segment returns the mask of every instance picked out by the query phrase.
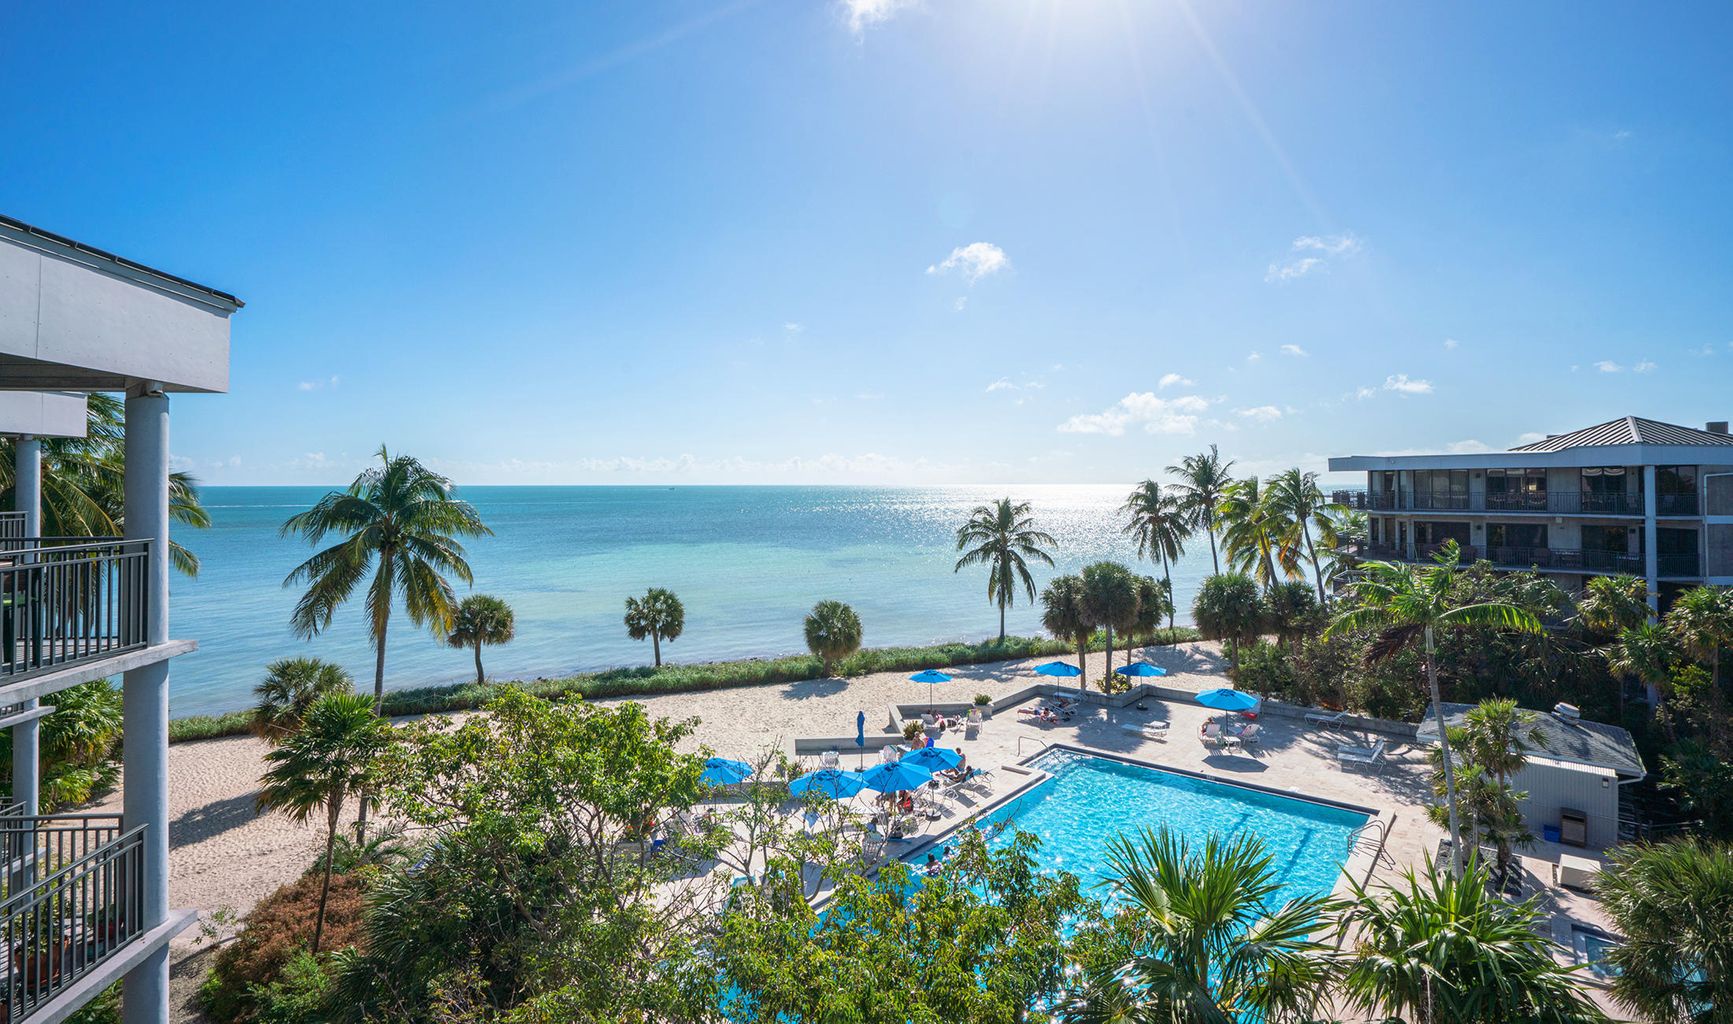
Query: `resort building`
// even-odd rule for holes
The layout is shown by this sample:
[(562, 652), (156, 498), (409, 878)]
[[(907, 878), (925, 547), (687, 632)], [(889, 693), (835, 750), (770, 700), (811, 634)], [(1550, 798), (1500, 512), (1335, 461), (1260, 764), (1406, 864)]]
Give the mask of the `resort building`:
[(1456, 540), (1467, 560), (1486, 559), (1502, 569), (1536, 569), (1574, 591), (1591, 575), (1628, 573), (1644, 578), (1661, 609), (1681, 590), (1704, 583), (1733, 584), (1733, 441), (1726, 422), (1711, 422), (1700, 430), (1637, 417), (1625, 417), (1494, 453), (1335, 457), (1328, 462), (1331, 472), (1365, 471), (1365, 492), (1340, 492), (1336, 499), (1369, 513), (1368, 557), (1412, 561), (1427, 559), (1442, 543)]
[[(0, 216), (0, 434), (14, 439), (14, 509), (0, 513), (0, 726), (12, 732), (12, 793), (0, 807), (0, 837), (7, 860), (0, 925), (9, 948), (0, 969), (0, 1021), (61, 1021), (117, 981), (122, 981), (126, 1024), (167, 1024), (169, 1008), (168, 942), (195, 919), (193, 910), (172, 910), (169, 891), (168, 692), (171, 658), (195, 649), (194, 641), (169, 635), (170, 393), (224, 393), (229, 385), (229, 317), (242, 305), (236, 297)], [(105, 677), (124, 681), (123, 814), (40, 814), (38, 744), (43, 699), (76, 685)], [(43, 536), (42, 438), (83, 436), (88, 392), (125, 394), (124, 503), (119, 536)]]

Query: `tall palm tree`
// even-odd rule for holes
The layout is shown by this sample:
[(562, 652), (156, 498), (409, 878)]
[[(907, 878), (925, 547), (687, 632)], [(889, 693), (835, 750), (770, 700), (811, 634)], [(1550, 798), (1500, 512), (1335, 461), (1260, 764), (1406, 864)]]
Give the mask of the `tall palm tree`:
[(1217, 575), (1221, 571), (1217, 553), (1215, 532), (1218, 505), (1231, 479), (1230, 472), (1234, 464), (1232, 460), (1222, 462), (1216, 445), (1212, 443), (1208, 452), (1184, 457), (1178, 465), (1170, 465), (1165, 471), (1178, 477), (1173, 486), (1178, 493), (1190, 528), (1202, 526), (1208, 531), (1212, 556), (1212, 569)]
[(308, 710), (300, 728), (264, 757), (268, 766), (257, 801), (260, 811), (278, 811), (301, 823), (323, 810), (325, 817), (326, 837), (322, 884), (311, 951), (317, 955), (322, 937), (336, 841), (342, 807), (349, 795), (363, 791), (373, 779), (379, 758), (389, 743), (391, 726), (375, 714), (372, 702), (360, 694), (329, 694), (316, 701)]
[(1596, 891), (1604, 908), (1625, 940), (1610, 951), (1609, 959), (1618, 972), (1612, 982), (1613, 994), (1642, 1020), (1662, 1024), (1685, 1021), (1718, 1024), (1733, 1020), (1733, 929), (1727, 926), (1728, 907), (1733, 907), (1733, 848), (1723, 843), (1681, 839), (1650, 846), (1622, 846), (1611, 852), (1613, 863), (1597, 877)]
[(491, 595), (477, 594), (464, 598), (455, 611), (447, 638), (447, 644), (456, 649), (473, 648), (477, 686), (485, 683), (482, 655), (482, 645), (498, 645), (508, 643), (515, 638), (515, 613), (506, 601)]
[(833, 600), (825, 600), (817, 603), (804, 621), (804, 634), (809, 650), (821, 659), (821, 670), (826, 677), (833, 675), (839, 661), (859, 650), (863, 637), (862, 623), (856, 612), (848, 604)]
[(1132, 649), (1137, 639), (1142, 639), (1146, 644), (1151, 642), (1160, 630), (1163, 617), (1168, 617), (1170, 621), (1173, 614), (1173, 604), (1169, 585), (1166, 581), (1145, 575), (1136, 577), (1137, 599), (1137, 612), (1135, 621), (1127, 632), (1128, 641), (1125, 645), (1125, 665), (1130, 666), (1132, 659)]
[(968, 520), (956, 533), (956, 551), (965, 552), (955, 563), (954, 573), (969, 565), (983, 564), (989, 567), (987, 595), (998, 607), (1000, 615), (1000, 643), (1006, 638), (1006, 609), (1013, 604), (1019, 583), (1031, 602), (1035, 600), (1036, 588), (1027, 563), (1032, 560), (1051, 566), (1055, 563), (1043, 546), (1052, 547), (1058, 542), (1052, 536), (1036, 528), (1030, 503), (1013, 501), (1007, 496), (990, 505), (979, 506), (972, 511)]
[(1241, 647), (1256, 640), (1265, 624), (1265, 605), (1250, 577), (1235, 572), (1209, 576), (1203, 583), (1193, 604), (1193, 619), (1201, 635), (1207, 639), (1220, 640), (1230, 659), (1232, 676), (1238, 677)]
[(1053, 578), (1041, 592), (1043, 607), (1042, 625), (1056, 638), (1073, 642), (1077, 649), (1079, 667), (1083, 674), (1078, 677), (1080, 690), (1087, 686), (1087, 665), (1086, 656), (1093, 625), (1082, 578), (1075, 575), (1065, 575)]
[(1173, 629), (1172, 585), (1170, 565), (1184, 554), (1184, 540), (1192, 533), (1179, 495), (1163, 492), (1161, 485), (1152, 480), (1145, 480), (1131, 492), (1120, 511), (1129, 518), (1122, 530), (1136, 539), (1139, 558), (1159, 558), (1169, 599), (1168, 603), (1169, 629)]
[(474, 579), (458, 537), (492, 535), (472, 506), (451, 496), (452, 483), (409, 456), (391, 456), (383, 445), (377, 454), (381, 464), (360, 474), (347, 490), (330, 492), (309, 509), (290, 517), (281, 528), (282, 535), (299, 534), (315, 545), (334, 533), (342, 538), (297, 566), (284, 581), (285, 588), (304, 583), (307, 588), (290, 617), (295, 633), (310, 640), (330, 625), (335, 612), (371, 572), (366, 599), (370, 638), (375, 649), (375, 709), (382, 708), (387, 635), (393, 602), (401, 600), (412, 622), (440, 634), (449, 632), (457, 602), (447, 573), (468, 584)]
[[(1649, 695), (1651, 705), (1658, 706), (1672, 679), (1675, 666), (1679, 658), (1679, 646), (1675, 635), (1666, 625), (1656, 622), (1644, 622), (1619, 632), (1616, 642), (1601, 649), (1608, 662), (1608, 668), (1614, 675), (1634, 678), (1644, 685)], [(1670, 718), (1667, 729), (1673, 729)]]
[(1108, 671), (1112, 666), (1115, 631), (1125, 632), (1134, 628), (1138, 617), (1138, 589), (1136, 578), (1125, 565), (1109, 561), (1100, 561), (1085, 567), (1081, 571), (1085, 608), (1094, 624), (1105, 630)]
[[(40, 534), (51, 537), (97, 537), (124, 536), (124, 404), (109, 394), (93, 393), (87, 396), (88, 419), (85, 438), (44, 438), (39, 441), (42, 458), (42, 490)], [(208, 528), (211, 520), (199, 500), (196, 481), (184, 472), (170, 473), (169, 513), (172, 524), (195, 528)], [(0, 437), (0, 506), (13, 507), (16, 459), (14, 440)], [(171, 539), (170, 560), (175, 569), (189, 576), (197, 576), (200, 561), (194, 553)]]
[(1633, 575), (1622, 574), (1614, 576), (1596, 576), (1589, 579), (1577, 604), (1577, 618), (1584, 627), (1593, 633), (1608, 637), (1616, 636), (1625, 630), (1638, 627), (1651, 618), (1646, 581)]
[(661, 666), (660, 643), (665, 639), (671, 642), (682, 634), (684, 626), (684, 610), (682, 602), (671, 590), (658, 587), (649, 589), (643, 598), (627, 597), (624, 620), (630, 639), (641, 641), (647, 637), (652, 640), (654, 663), (657, 668)]
[(299, 728), (309, 708), (322, 697), (335, 693), (354, 693), (354, 684), (350, 672), (338, 665), (313, 657), (292, 657), (277, 660), (267, 666), (265, 678), (253, 688), (256, 701), (249, 724), (253, 732), (273, 745), (280, 743)]
[(1733, 647), (1733, 588), (1706, 586), (1698, 586), (1678, 596), (1666, 617), (1666, 624), (1684, 650), (1692, 657), (1710, 666), (1710, 683), (1718, 685), (1721, 649)]
[(1280, 536), (1283, 545), (1297, 553), (1301, 545), (1314, 571), (1320, 605), (1328, 603), (1323, 571), (1317, 550), (1318, 543), (1333, 549), (1339, 542), (1337, 531), (1341, 519), (1348, 511), (1347, 506), (1327, 500), (1318, 483), (1316, 473), (1304, 472), (1295, 467), (1276, 475), (1269, 483), (1268, 501), (1281, 528)]
[(1608, 1019), (1589, 1001), (1575, 976), (1579, 968), (1556, 963), (1545, 933), (1543, 914), (1535, 902), (1509, 903), (1489, 889), (1484, 868), (1476, 861), (1466, 876), (1434, 870), (1430, 862), (1422, 873), (1408, 868), (1397, 885), (1375, 891), (1350, 880), (1351, 900), (1337, 920), (1338, 935), (1348, 940), (1339, 989), (1352, 1006), (1377, 1019), (1397, 1019), (1415, 1024), (1499, 1024), (1518, 1020), (1534, 1024), (1602, 1024)]
[(1081, 989), (1061, 1017), (1076, 1024), (1214, 1022), (1311, 1019), (1324, 1000), (1330, 975), (1331, 948), (1308, 937), (1333, 904), (1326, 897), (1307, 897), (1276, 903), (1284, 881), (1258, 838), (1243, 833), (1231, 839), (1212, 835), (1200, 849), (1164, 829), (1159, 835), (1146, 830), (1136, 837), (1120, 835), (1109, 842), (1105, 885), (1116, 906), (1116, 931), (1128, 941), (1103, 963), (1089, 965)]
[(1284, 527), (1267, 492), (1255, 476), (1233, 481), (1229, 484), (1218, 506), (1217, 519), (1222, 532), (1223, 550), (1232, 569), (1254, 576), (1267, 592), (1283, 579), (1299, 576), (1297, 549), (1284, 544)]
[[(1505, 602), (1457, 603), (1454, 594), (1460, 551), (1454, 540), (1445, 544), (1431, 565), (1411, 567), (1383, 561), (1365, 562), (1351, 588), (1356, 605), (1337, 614), (1326, 631), (1326, 637), (1344, 631), (1377, 630), (1380, 640), (1368, 650), (1387, 656), (1419, 637), (1423, 639), (1427, 683), (1438, 730), (1450, 836), (1461, 837), (1449, 735), (1438, 678), (1435, 632), (1445, 629), (1508, 629), (1539, 634), (1544, 628), (1533, 612)], [(1459, 874), (1462, 867), (1461, 842), (1452, 842), (1452, 862)]]

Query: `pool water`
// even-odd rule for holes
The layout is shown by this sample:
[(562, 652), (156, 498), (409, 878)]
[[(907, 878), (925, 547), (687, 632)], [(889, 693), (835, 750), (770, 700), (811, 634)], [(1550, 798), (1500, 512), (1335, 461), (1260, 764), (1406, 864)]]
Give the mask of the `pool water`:
[(1051, 751), (1030, 764), (1052, 776), (987, 817), (982, 825), (1011, 824), (996, 839), (1008, 843), (1014, 830), (1032, 833), (1041, 840), (1038, 856), (1049, 870), (1065, 870), (1077, 875), (1087, 890), (1105, 879), (1107, 845), (1115, 835), (1167, 828), (1198, 848), (1212, 835), (1230, 837), (1246, 832), (1261, 838), (1281, 884), (1273, 899), (1278, 904), (1300, 897), (1329, 895), (1348, 856), (1349, 836), (1369, 819), (1365, 813), (1069, 751)]
[(1581, 945), (1582, 959), (1596, 977), (1606, 980), (1610, 980), (1618, 975), (1618, 969), (1608, 958), (1608, 954), (1619, 945), (1618, 940), (1604, 934), (1573, 926)]

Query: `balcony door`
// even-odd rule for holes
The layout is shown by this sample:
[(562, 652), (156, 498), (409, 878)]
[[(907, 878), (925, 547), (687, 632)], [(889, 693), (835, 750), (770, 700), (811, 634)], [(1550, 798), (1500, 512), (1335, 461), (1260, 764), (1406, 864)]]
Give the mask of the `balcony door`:
[(1545, 469), (1490, 469), (1486, 476), (1486, 509), (1493, 511), (1547, 511), (1547, 478)]
[(1517, 565), (1550, 564), (1550, 552), (1548, 548), (1548, 526), (1543, 523), (1489, 523), (1486, 528), (1488, 556), (1495, 563)]

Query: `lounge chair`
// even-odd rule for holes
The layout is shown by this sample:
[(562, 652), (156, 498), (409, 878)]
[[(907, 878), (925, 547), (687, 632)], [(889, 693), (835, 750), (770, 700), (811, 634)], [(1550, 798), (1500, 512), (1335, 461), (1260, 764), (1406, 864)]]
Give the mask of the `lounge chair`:
[(972, 739), (977, 736), (981, 727), (981, 720), (976, 717), (972, 717), (964, 723), (964, 739)]
[(1165, 721), (1158, 722), (1138, 723), (1126, 723), (1121, 727), (1126, 731), (1141, 735), (1146, 738), (1164, 742), (1168, 739), (1169, 723)]
[(838, 750), (832, 749), (823, 752), (820, 757), (820, 764), (822, 768), (827, 768), (831, 769), (838, 768), (840, 764), (840, 756)]
[(1241, 746), (1257, 744), (1262, 728), (1261, 724), (1253, 723), (1246, 726), (1238, 733), (1236, 738)]
[(1381, 739), (1370, 747), (1348, 744), (1337, 744), (1335, 750), (1338, 765), (1362, 765), (1377, 770), (1382, 768), (1385, 763), (1386, 742)]
[(1332, 712), (1323, 710), (1319, 710), (1306, 714), (1303, 721), (1308, 725), (1323, 727), (1328, 727), (1340, 724), (1349, 717), (1349, 712), (1345, 710)]
[(1228, 738), (1223, 734), (1220, 723), (1212, 719), (1201, 727), (1199, 734), (1200, 741), (1207, 746), (1227, 746)]

